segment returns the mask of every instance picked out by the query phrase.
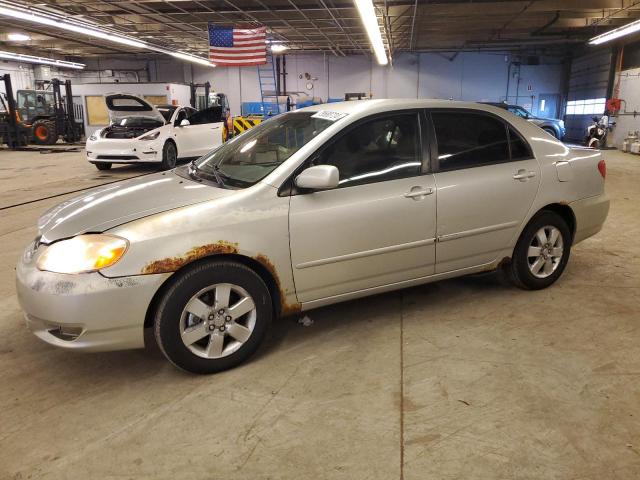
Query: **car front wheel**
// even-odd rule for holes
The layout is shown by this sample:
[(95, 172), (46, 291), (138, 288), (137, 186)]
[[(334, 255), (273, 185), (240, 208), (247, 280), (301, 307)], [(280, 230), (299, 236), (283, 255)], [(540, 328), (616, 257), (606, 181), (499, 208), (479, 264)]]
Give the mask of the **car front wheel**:
[(156, 311), (154, 329), (157, 342), (164, 355), (176, 366), (189, 372), (203, 374), (217, 372), (234, 367), (246, 360), (256, 351), (266, 335), (272, 319), (272, 305), (269, 291), (261, 277), (244, 265), (230, 261), (211, 261), (189, 268), (178, 275), (162, 298)]
[(542, 211), (532, 219), (522, 233), (518, 241), (511, 261), (507, 268), (510, 278), (516, 286), (526, 289), (543, 289), (554, 283), (562, 274), (569, 259), (572, 239), (570, 230), (565, 220), (555, 212), (549, 211)]
[(175, 167), (177, 162), (177, 150), (176, 145), (172, 142), (167, 141), (163, 148), (163, 153), (161, 165), (161, 170), (167, 170), (171, 169)]
[(112, 163), (104, 162), (95, 162), (94, 165), (95, 165), (97, 169), (102, 171), (104, 170), (108, 170), (112, 168)]

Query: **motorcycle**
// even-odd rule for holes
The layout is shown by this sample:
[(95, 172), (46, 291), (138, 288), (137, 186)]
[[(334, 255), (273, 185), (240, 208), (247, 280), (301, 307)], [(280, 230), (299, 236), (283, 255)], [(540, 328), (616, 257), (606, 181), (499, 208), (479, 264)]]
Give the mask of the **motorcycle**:
[(599, 118), (597, 116), (591, 117), (594, 123), (587, 128), (587, 135), (585, 141), (585, 145), (588, 147), (597, 149), (605, 146), (608, 133), (611, 129), (611, 126), (609, 122), (609, 116), (606, 114)]

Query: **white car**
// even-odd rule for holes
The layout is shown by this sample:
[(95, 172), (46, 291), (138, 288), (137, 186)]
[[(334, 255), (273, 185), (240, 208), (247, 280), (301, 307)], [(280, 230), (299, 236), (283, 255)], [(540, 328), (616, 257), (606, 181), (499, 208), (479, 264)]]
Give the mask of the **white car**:
[(529, 122), (496, 107), (467, 103), (414, 99), (357, 101), (319, 105), (278, 115), (235, 138), (192, 164), (95, 189), (55, 207), (40, 218), (36, 237), (17, 266), (17, 293), (29, 326), (40, 339), (62, 348), (94, 351), (143, 347), (145, 327), (154, 328), (157, 344), (172, 363), (192, 372), (214, 372), (237, 365), (254, 353), (266, 334), (272, 319), (351, 299), (458, 276), (502, 268), (519, 288), (542, 289), (557, 281), (568, 262), (572, 246), (601, 230), (610, 206), (604, 190), (606, 166), (599, 151), (570, 148)]
[(140, 97), (127, 94), (112, 94), (104, 96), (109, 113), (110, 125), (93, 133), (86, 142), (86, 159), (100, 170), (109, 170), (114, 163), (122, 164), (135, 163), (158, 163), (163, 170), (174, 168), (178, 159), (198, 157), (223, 144), (224, 126), (221, 106), (215, 106), (199, 111), (192, 108), (170, 105), (152, 105)]

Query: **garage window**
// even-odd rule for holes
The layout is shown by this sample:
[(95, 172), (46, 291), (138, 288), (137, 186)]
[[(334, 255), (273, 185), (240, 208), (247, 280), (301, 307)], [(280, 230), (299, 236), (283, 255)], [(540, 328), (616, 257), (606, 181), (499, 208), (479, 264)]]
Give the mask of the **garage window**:
[(596, 99), (589, 99), (568, 101), (566, 108), (566, 115), (599, 115), (604, 114), (606, 105), (606, 98), (598, 98)]
[(387, 116), (364, 123), (351, 130), (334, 143), (325, 149), (315, 164), (335, 165), (340, 173), (340, 188), (419, 175), (421, 171), (419, 125), (417, 114), (403, 114), (401, 115)]
[(448, 171), (506, 162), (510, 161), (509, 144), (507, 136), (507, 129), (502, 121), (491, 116), (480, 113), (470, 112), (433, 112), (432, 116), (437, 140), (439, 167), (440, 171)]

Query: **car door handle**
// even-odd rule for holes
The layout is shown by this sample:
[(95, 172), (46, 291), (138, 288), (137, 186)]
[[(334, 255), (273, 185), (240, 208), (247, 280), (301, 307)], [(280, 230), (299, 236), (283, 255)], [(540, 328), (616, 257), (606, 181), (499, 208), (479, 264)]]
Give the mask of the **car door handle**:
[(412, 187), (410, 191), (404, 194), (404, 198), (409, 198), (418, 199), (427, 195), (431, 195), (433, 193), (433, 189), (431, 188), (424, 188), (416, 186), (417, 187)]
[(527, 171), (523, 169), (521, 169), (515, 174), (513, 176), (514, 179), (524, 182), (525, 181), (536, 176), (536, 173), (532, 171)]

